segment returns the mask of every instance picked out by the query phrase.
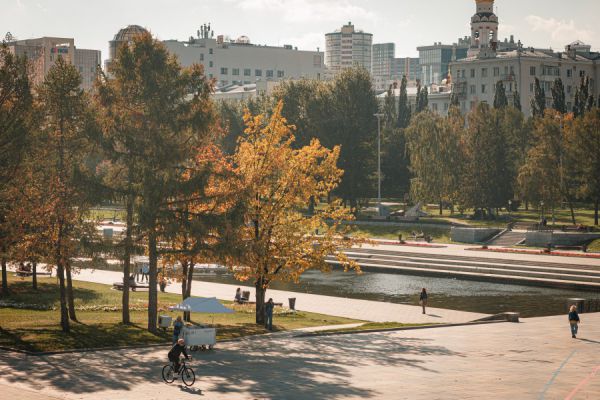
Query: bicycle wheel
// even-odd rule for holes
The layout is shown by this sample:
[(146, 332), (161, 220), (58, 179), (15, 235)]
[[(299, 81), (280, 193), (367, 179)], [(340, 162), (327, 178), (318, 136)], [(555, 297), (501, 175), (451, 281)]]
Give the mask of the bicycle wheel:
[(193, 370), (191, 368), (185, 367), (185, 369), (181, 372), (181, 376), (183, 383), (187, 386), (191, 386), (194, 384), (195, 380), (195, 374)]
[(162, 375), (163, 379), (166, 383), (172, 383), (175, 379), (175, 374), (172, 365), (169, 364), (164, 366), (162, 371)]

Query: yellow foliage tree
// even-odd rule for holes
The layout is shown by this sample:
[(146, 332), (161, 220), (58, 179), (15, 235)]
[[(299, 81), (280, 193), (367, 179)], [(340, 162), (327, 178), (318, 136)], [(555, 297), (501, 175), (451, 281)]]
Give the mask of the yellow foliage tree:
[(330, 150), (322, 146), (316, 138), (308, 145), (295, 150), (293, 128), (281, 115), (283, 103), (279, 101), (268, 118), (265, 114), (253, 116), (246, 112), (244, 117), (245, 133), (240, 139), (233, 160), (240, 190), (239, 195), (245, 207), (245, 223), (238, 231), (240, 245), (228, 264), (233, 267), (236, 277), (241, 280), (252, 280), (256, 290), (256, 323), (263, 323), (265, 319), (265, 292), (273, 281), (298, 281), (302, 273), (309, 269), (330, 270), (331, 266), (326, 261), (327, 256), (334, 256), (345, 269), (353, 268), (358, 271), (360, 267), (341, 252), (342, 248), (357, 244), (359, 240), (345, 237), (342, 222), (353, 218), (348, 209), (341, 207), (339, 203), (332, 203), (323, 209), (317, 209), (311, 216), (303, 212), (310, 200), (325, 197), (338, 185), (343, 173), (337, 166), (340, 150), (339, 145)]

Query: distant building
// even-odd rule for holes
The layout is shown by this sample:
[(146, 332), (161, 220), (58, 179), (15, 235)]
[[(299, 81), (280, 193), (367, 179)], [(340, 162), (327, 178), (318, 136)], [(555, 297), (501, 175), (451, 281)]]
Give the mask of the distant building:
[(371, 73), (372, 61), (372, 39), (373, 35), (370, 33), (366, 33), (360, 30), (355, 30), (354, 25), (349, 21), (347, 25), (343, 25), (341, 29), (334, 32), (325, 34), (326, 44), (325, 63), (328, 69), (336, 73), (343, 69), (352, 67), (357, 65), (363, 67)]
[(419, 78), (424, 85), (439, 84), (447, 77), (449, 71), (448, 67), (451, 61), (466, 58), (469, 47), (468, 40), (466, 39), (459, 39), (457, 43), (450, 45), (439, 42), (429, 46), (421, 46), (417, 48), (419, 55)]
[(406, 58), (394, 58), (392, 65), (392, 81), (400, 82), (403, 76), (406, 76), (408, 85), (415, 86), (417, 81), (420, 80), (420, 76), (419, 69), (420, 66), (419, 62), (419, 58), (404, 57)]
[(109, 43), (109, 58), (105, 62), (105, 71), (110, 74), (110, 64), (117, 56), (120, 45), (127, 44), (131, 42), (135, 36), (148, 32), (146, 29), (138, 25), (128, 25), (127, 27), (120, 29), (117, 33)]
[(375, 89), (378, 90), (387, 89), (390, 83), (393, 79), (392, 75), (393, 71), (393, 66), (395, 54), (395, 43), (383, 43), (381, 44), (374, 44), (372, 47), (372, 57), (371, 72)]
[[(428, 108), (432, 111), (442, 116), (446, 116), (449, 110), (452, 91), (451, 90), (451, 85), (448, 84), (438, 85), (433, 84), (428, 87)], [(412, 86), (407, 88), (407, 95), (410, 108), (414, 111), (416, 106), (417, 88), (418, 87)], [(376, 96), (382, 107), (385, 103), (387, 92), (384, 92)], [(392, 90), (397, 104), (400, 93), (400, 89), (398, 88)]]
[(243, 36), (231, 41), (222, 35), (215, 37), (209, 25), (205, 25), (197, 33), (197, 37), (190, 37), (188, 41), (168, 40), (163, 42), (169, 52), (177, 56), (182, 66), (188, 66), (194, 63), (202, 64), (208, 77), (215, 79), (218, 87), (225, 87), (231, 85), (247, 85), (262, 81), (276, 81), (305, 78), (316, 79), (324, 79), (325, 68), (323, 52), (299, 50), (291, 45), (285, 45), (281, 47), (251, 44), (249, 37)]
[(534, 82), (537, 77), (545, 90), (547, 106), (551, 106), (552, 101), (551, 88), (556, 78), (561, 78), (564, 86), (568, 111), (572, 109), (576, 90), (582, 77), (590, 77), (591, 91), (596, 99), (600, 93), (600, 88), (597, 83), (600, 78), (600, 53), (591, 51), (591, 46), (577, 41), (566, 46), (564, 52), (547, 49), (524, 48), (520, 42), (514, 45), (514, 39), (504, 42), (497, 42), (498, 17), (493, 13), (493, 0), (476, 0), (476, 12), (471, 21), (472, 36), (470, 40), (469, 57), (451, 63), (450, 68), (454, 90), (458, 95), (463, 113), (470, 110), (480, 102), (493, 103), (495, 86), (498, 81), (503, 81), (510, 103), (518, 91), (522, 108), (526, 116), (531, 115), (530, 100), (534, 94)]
[(73, 38), (43, 37), (33, 39), (19, 40), (8, 42), (7, 45), (10, 51), (17, 55), (27, 57), (31, 65), (31, 78), (33, 85), (38, 85), (42, 83), (47, 73), (59, 57), (74, 65), (82, 76), (82, 80), (81, 87), (87, 90), (91, 89), (101, 62), (101, 52), (98, 50), (79, 49), (75, 47)]

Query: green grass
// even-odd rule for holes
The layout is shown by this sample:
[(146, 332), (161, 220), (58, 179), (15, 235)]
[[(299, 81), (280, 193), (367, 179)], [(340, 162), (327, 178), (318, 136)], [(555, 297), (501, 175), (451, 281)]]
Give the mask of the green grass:
[(413, 231), (418, 233), (422, 232), (433, 237), (433, 241), (439, 243), (450, 243), (450, 227), (446, 228), (430, 227), (425, 224), (403, 224), (402, 226), (372, 225), (353, 225), (352, 228), (351, 234), (355, 236), (361, 236), (371, 238), (378, 238), (383, 239), (398, 240), (398, 235), (402, 234), (404, 240), (411, 240), (410, 236)]
[[(121, 292), (113, 290), (107, 285), (78, 281), (74, 281), (74, 285), (78, 322), (72, 322), (70, 333), (66, 334), (60, 329), (59, 295), (55, 278), (39, 278), (39, 287), (37, 291), (32, 290), (30, 279), (23, 280), (11, 276), (8, 281), (11, 295), (0, 297), (0, 301), (22, 304), (29, 310), (0, 305), (0, 345), (31, 351), (52, 351), (73, 349), (152, 344), (171, 342), (172, 329), (154, 334), (147, 331), (147, 300), (148, 292), (131, 292), (130, 303), (132, 308), (130, 325), (121, 325)], [(266, 329), (255, 324), (254, 308), (250, 306), (232, 306), (230, 301), (223, 303), (233, 307), (236, 312), (232, 314), (192, 314), (193, 321), (211, 325), (217, 328), (217, 339), (220, 340), (265, 333)], [(305, 327), (354, 323), (362, 321), (305, 312), (282, 315), (280, 309), (276, 306), (274, 318), (274, 328), (279, 331)], [(180, 295), (158, 292), (159, 314), (179, 315), (168, 311), (168, 306), (181, 302)]]
[(600, 254), (600, 239), (596, 239), (588, 246), (587, 251), (590, 252), (599, 252)]
[(97, 207), (89, 210), (88, 214), (88, 218), (92, 220), (101, 220), (114, 219), (122, 221), (126, 220), (125, 219), (125, 210), (120, 207)]

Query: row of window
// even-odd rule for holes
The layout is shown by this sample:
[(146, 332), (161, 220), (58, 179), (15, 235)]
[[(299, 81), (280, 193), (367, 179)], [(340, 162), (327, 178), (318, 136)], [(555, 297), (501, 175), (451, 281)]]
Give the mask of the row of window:
[[(231, 68), (231, 75), (236, 76), (240, 75), (240, 68)], [(220, 72), (221, 75), (229, 75), (229, 68), (225, 67), (221, 67)], [(254, 76), (258, 77), (262, 76), (263, 70), (261, 69), (254, 69)], [(265, 70), (265, 77), (274, 77), (274, 70)], [(283, 78), (285, 74), (283, 70), (276, 70), (277, 78)], [(247, 68), (243, 70), (243, 76), (251, 76), (251, 69)]]

